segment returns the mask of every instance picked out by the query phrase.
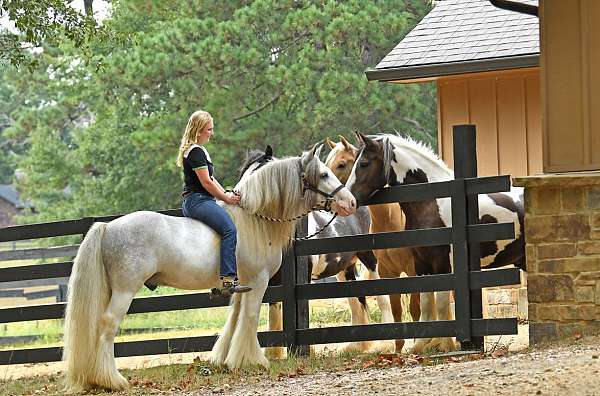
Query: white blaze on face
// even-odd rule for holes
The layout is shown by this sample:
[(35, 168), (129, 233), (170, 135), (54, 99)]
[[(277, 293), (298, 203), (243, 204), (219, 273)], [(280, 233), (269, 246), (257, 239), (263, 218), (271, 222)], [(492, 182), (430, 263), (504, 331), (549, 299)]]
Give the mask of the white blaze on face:
[(346, 183), (346, 187), (351, 191), (353, 186), (356, 181), (356, 172), (357, 166), (362, 156), (362, 149), (354, 162), (353, 167), (351, 173)]

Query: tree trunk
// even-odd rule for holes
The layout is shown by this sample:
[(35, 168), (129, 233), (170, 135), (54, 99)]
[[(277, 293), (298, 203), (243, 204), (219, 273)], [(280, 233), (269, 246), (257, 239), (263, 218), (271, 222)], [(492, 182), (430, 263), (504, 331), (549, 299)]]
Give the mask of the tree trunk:
[(84, 0), (84, 7), (86, 15), (93, 18), (93, 10), (92, 3), (93, 5), (93, 0)]

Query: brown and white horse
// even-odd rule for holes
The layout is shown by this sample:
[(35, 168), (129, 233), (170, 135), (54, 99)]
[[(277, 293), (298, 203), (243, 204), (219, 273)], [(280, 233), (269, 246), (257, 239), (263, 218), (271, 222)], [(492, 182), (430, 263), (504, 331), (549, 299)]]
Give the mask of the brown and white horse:
[[(399, 277), (404, 273), (408, 276), (416, 276), (411, 250), (407, 248), (375, 249), (373, 252), (377, 259), (377, 271), (380, 277), (387, 278)], [(350, 175), (358, 154), (359, 150), (344, 137), (340, 135), (340, 142), (336, 143), (327, 138), (327, 144), (332, 148), (325, 161), (326, 166), (330, 168), (342, 183), (346, 183)], [(384, 204), (380, 205), (372, 205), (368, 207), (371, 219), (370, 233), (401, 231), (405, 229), (405, 217), (398, 204)], [(394, 322), (401, 322), (403, 313), (401, 294), (393, 294), (389, 296)], [(410, 298), (410, 311), (413, 321), (420, 321), (420, 298), (419, 293), (411, 293)], [(404, 339), (396, 339), (396, 353), (400, 353), (404, 345)]]
[[(393, 135), (380, 135), (373, 138), (357, 133), (361, 147), (347, 184), (359, 204), (366, 201), (373, 193), (387, 185), (435, 182), (450, 180), (454, 178), (453, 172), (435, 155), (431, 149), (411, 139)], [(522, 188), (513, 188), (510, 192), (478, 195), (480, 223), (505, 222), (514, 222), (516, 239), (481, 243), (481, 268), (493, 268), (511, 264), (525, 270), (523, 222), (524, 218), (523, 197)], [(451, 226), (451, 205), (450, 198), (441, 198), (426, 201), (403, 203), (401, 207), (406, 216), (406, 230), (414, 229)], [(416, 275), (440, 274), (453, 272), (450, 245), (439, 246), (413, 248)], [(450, 291), (431, 293), (421, 293), (421, 321), (453, 319), (450, 307)], [(413, 352), (420, 353), (427, 347), (438, 346), (440, 350), (447, 351), (455, 349), (456, 345), (450, 337), (437, 340), (417, 339)]]

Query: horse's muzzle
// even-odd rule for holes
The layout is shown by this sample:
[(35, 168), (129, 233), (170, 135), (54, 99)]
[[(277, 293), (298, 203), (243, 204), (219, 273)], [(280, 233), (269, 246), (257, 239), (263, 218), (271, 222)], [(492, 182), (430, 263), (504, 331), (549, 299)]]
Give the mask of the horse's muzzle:
[(356, 201), (352, 195), (349, 199), (340, 199), (335, 201), (332, 205), (332, 210), (336, 213), (341, 216), (347, 216), (351, 215), (355, 213), (357, 208)]

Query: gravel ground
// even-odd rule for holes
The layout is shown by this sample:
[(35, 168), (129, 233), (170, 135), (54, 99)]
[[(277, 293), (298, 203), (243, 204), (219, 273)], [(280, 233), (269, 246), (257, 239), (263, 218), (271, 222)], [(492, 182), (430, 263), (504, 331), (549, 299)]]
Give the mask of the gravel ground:
[[(241, 380), (227, 385), (210, 386), (191, 392), (157, 390), (146, 388), (138, 388), (118, 394), (129, 395), (153, 394), (166, 395), (281, 395), (389, 395), (401, 394), (450, 395), (486, 395), (490, 394), (511, 395), (515, 394), (572, 395), (600, 395), (600, 336), (570, 338), (559, 343), (512, 352), (502, 346), (484, 357), (477, 355), (451, 358), (442, 363), (434, 363), (404, 355), (401, 363), (395, 361), (378, 368), (376, 363), (364, 368), (340, 369), (309, 374), (271, 378)], [(40, 374), (36, 367), (29, 367), (29, 374)], [(149, 361), (140, 365), (153, 366)], [(183, 363), (174, 359), (169, 363)]]
[(363, 370), (354, 370), (286, 378), (256, 384), (212, 389), (193, 394), (197, 395), (215, 393), (230, 395), (392, 395), (398, 394), (475, 395), (499, 394), (504, 395), (542, 394), (547, 395), (600, 395), (600, 336), (565, 341), (561, 344), (552, 345), (494, 358), (490, 357), (479, 360), (443, 363), (434, 365), (409, 364), (382, 369), (371, 368)]

